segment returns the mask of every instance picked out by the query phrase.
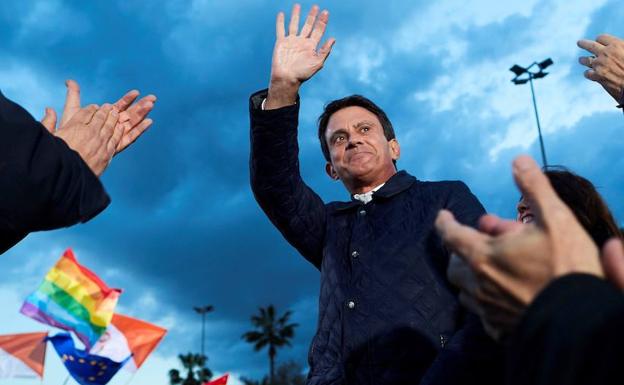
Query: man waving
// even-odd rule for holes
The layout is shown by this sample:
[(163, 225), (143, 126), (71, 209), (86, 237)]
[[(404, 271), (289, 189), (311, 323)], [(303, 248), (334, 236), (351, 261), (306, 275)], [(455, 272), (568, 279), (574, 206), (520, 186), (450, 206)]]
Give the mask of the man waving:
[(277, 37), (273, 55), (269, 89), (252, 94), (250, 101), (251, 127), (251, 183), (256, 199), (271, 221), (297, 250), (321, 272), (318, 329), (309, 352), (310, 371), (307, 384), (392, 384), (443, 383), (448, 384), (489, 383), (502, 369), (490, 361), (494, 352), (476, 317), (465, 313), (445, 277), (449, 256), (432, 226), (437, 213), (442, 207), (450, 210), (462, 223), (474, 225), (485, 210), (462, 181), (424, 182), (395, 167), (401, 151), (392, 124), (382, 109), (364, 96), (354, 95), (330, 102), (320, 116), (318, 133), (328, 176), (342, 182), (351, 197), (351, 201), (326, 203), (302, 181), (299, 170), (297, 134), (299, 104), (298, 93), (302, 84), (322, 68), (334, 44), (334, 38), (320, 44), (330, 15), (314, 5), (299, 32), (300, 6), (295, 4), (286, 35), (283, 13), (278, 14), (276, 26)]

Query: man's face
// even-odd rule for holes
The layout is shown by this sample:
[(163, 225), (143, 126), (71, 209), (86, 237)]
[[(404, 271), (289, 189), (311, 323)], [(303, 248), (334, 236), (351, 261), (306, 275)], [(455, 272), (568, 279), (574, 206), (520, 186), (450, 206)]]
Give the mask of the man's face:
[(394, 139), (389, 141), (385, 138), (382, 125), (376, 115), (362, 107), (352, 106), (340, 110), (332, 114), (328, 122), (325, 138), (330, 154), (330, 161), (327, 166), (327, 172), (333, 179), (341, 179), (347, 188), (353, 193), (352, 187), (374, 187), (384, 182), (397, 171), (392, 161), (398, 159), (400, 152), (398, 142)]

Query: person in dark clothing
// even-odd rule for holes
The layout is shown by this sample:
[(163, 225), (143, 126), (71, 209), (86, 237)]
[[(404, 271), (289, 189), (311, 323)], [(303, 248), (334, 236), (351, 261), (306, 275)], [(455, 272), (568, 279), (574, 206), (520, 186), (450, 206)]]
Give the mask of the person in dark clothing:
[(2, 137), (0, 145), (0, 255), (31, 232), (69, 226), (81, 222), (85, 222), (101, 212), (111, 201), (98, 178), (110, 162), (113, 156), (127, 147), (151, 125), (151, 120), (145, 118), (152, 108), (155, 97), (148, 96), (133, 104), (139, 93), (132, 90), (113, 105), (107, 104), (99, 107), (94, 104), (81, 109), (78, 85), (72, 81), (68, 81), (68, 92), (65, 109), (58, 131), (56, 127), (56, 114), (48, 108), (42, 125), (24, 109), (0, 93), (0, 130)]
[(507, 334), (508, 360), (506, 378), (506, 384), (561, 384), (565, 385), (599, 383), (611, 384), (620, 383), (621, 348), (624, 336), (621, 325), (624, 320), (624, 250), (620, 237), (616, 236), (605, 243), (600, 254), (596, 243), (557, 194), (548, 179), (530, 157), (522, 156), (514, 160), (514, 177), (521, 192), (531, 203), (534, 221), (525, 225), (516, 221), (506, 221), (492, 215), (486, 215), (480, 220), (479, 231), (457, 223), (449, 212), (441, 211), (436, 220), (436, 226), (446, 245), (459, 256), (467, 269), (450, 266), (449, 277), (461, 290), (462, 302), (479, 314), (487, 323), (489, 331), (495, 336), (501, 325), (514, 325)]
[(400, 148), (390, 121), (382, 110), (370, 100), (360, 96), (352, 96), (329, 103), (319, 121), (319, 139), (327, 161), (326, 170), (330, 178), (341, 181), (352, 197), (351, 201), (326, 203), (303, 182), (299, 171), (297, 133), (299, 105), (298, 88), (319, 70), (329, 54), (334, 41), (330, 39), (317, 51), (328, 20), (328, 13), (313, 6), (299, 34), (299, 6), (295, 4), (287, 37), (282, 12), (277, 17), (277, 40), (274, 50), (269, 89), (252, 94), (250, 101), (251, 133), (251, 185), (257, 201), (268, 217), (290, 243), (321, 272), (318, 327), (310, 348), (308, 384), (488, 384), (502, 381), (502, 362), (493, 342), (484, 333), (477, 317), (464, 311), (459, 305), (455, 293), (444, 277), (449, 255), (434, 230), (433, 222), (439, 209), (448, 208), (465, 224), (474, 225), (485, 210), (464, 183), (458, 181), (432, 182), (419, 181), (404, 171), (397, 171), (395, 164), (400, 155)]
[(622, 348), (624, 344), (624, 298), (622, 291), (613, 286), (610, 282), (590, 274), (568, 274), (552, 281), (546, 288), (539, 293), (532, 304), (528, 307), (518, 328), (509, 342), (508, 370), (506, 376), (508, 385), (521, 385), (528, 384), (541, 385), (554, 384), (563, 385), (610, 384), (622, 384), (621, 370)]

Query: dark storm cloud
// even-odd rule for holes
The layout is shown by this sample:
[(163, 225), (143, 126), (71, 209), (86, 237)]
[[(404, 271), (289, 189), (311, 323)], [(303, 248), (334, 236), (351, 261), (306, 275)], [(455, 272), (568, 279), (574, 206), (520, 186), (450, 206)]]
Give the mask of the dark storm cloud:
[[(199, 317), (191, 311), (193, 305), (212, 303), (217, 310), (209, 316), (208, 347), (211, 368), (258, 376), (266, 372), (267, 360), (240, 339), (257, 307), (275, 303), (279, 310), (294, 309), (294, 321), (300, 324), (293, 346), (278, 355), (304, 363), (316, 322), (319, 273), (290, 247), (257, 207), (249, 187), (248, 155), (249, 147), (247, 100), (250, 93), (267, 85), (274, 34), (274, 16), (278, 10), (290, 11), (291, 2), (146, 2), (142, 1), (69, 3), (35, 2), (0, 5), (0, 48), (16, 60), (55, 79), (76, 78), (82, 86), (84, 102), (113, 101), (131, 87), (158, 96), (152, 129), (129, 150), (117, 157), (102, 178), (114, 202), (105, 212), (84, 226), (34, 235), (4, 256), (8, 268), (17, 267), (26, 256), (71, 246), (80, 251), (77, 257), (95, 271), (118, 270), (109, 283), (125, 288), (121, 302), (131, 310), (148, 290), (159, 302), (159, 307), (134, 315), (153, 320), (172, 313), (177, 323), (159, 351), (167, 355), (198, 349)], [(301, 168), (305, 181), (326, 200), (347, 198), (343, 188), (326, 177), (316, 135), (315, 120), (325, 102), (354, 92), (366, 95), (386, 109), (403, 144), (403, 156), (398, 165), (422, 179), (460, 179), (466, 181), (488, 210), (512, 217), (517, 195), (510, 176), (510, 162), (520, 149), (502, 151), (495, 161), (488, 156), (490, 140), (484, 140), (511, 122), (503, 118), (467, 119), (464, 112), (479, 109), (479, 100), (461, 100), (448, 112), (432, 113), (430, 104), (414, 100), (414, 92), (428, 89), (440, 71), (441, 56), (392, 49), (393, 33), (417, 7), (413, 2), (372, 2), (365, 7), (358, 0), (329, 4), (331, 19), (327, 35), (338, 39), (324, 70), (302, 89)], [(619, 153), (623, 143), (612, 140), (622, 132), (621, 116), (594, 116), (547, 140), (553, 158), (598, 182), (621, 221), (624, 210), (616, 192), (624, 183)], [(527, 41), (523, 16), (511, 16), (500, 22), (452, 32), (468, 42), (466, 66), (506, 54)], [(362, 80), (358, 63), (339, 51), (363, 40), (384, 49), (383, 63), (370, 69), (370, 83)], [(39, 14), (57, 16), (39, 25), (27, 18), (40, 6)], [(43, 274), (57, 257), (43, 260), (32, 274)], [(599, 125), (605, 136), (591, 134)], [(537, 156), (535, 144), (528, 151)], [(312, 3), (304, 2), (306, 13)]]

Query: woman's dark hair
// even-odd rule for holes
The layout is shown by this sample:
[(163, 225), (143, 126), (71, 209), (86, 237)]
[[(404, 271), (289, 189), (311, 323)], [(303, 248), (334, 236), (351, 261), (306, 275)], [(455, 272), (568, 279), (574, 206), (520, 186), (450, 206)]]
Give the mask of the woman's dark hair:
[(328, 146), (326, 140), (325, 135), (328, 123), (331, 115), (340, 110), (348, 107), (355, 106), (363, 108), (376, 115), (383, 129), (385, 138), (389, 141), (395, 138), (395, 133), (392, 124), (383, 110), (372, 101), (360, 95), (352, 95), (331, 102), (326, 105), (323, 112), (318, 119), (318, 135), (322, 151), (325, 158), (329, 163), (330, 159), (330, 155)]
[(590, 235), (599, 248), (609, 239), (613, 237), (622, 237), (622, 234), (612, 214), (607, 205), (593, 184), (588, 180), (560, 166), (548, 166), (544, 172), (554, 189), (562, 200), (572, 211), (577, 219), (583, 227)]

